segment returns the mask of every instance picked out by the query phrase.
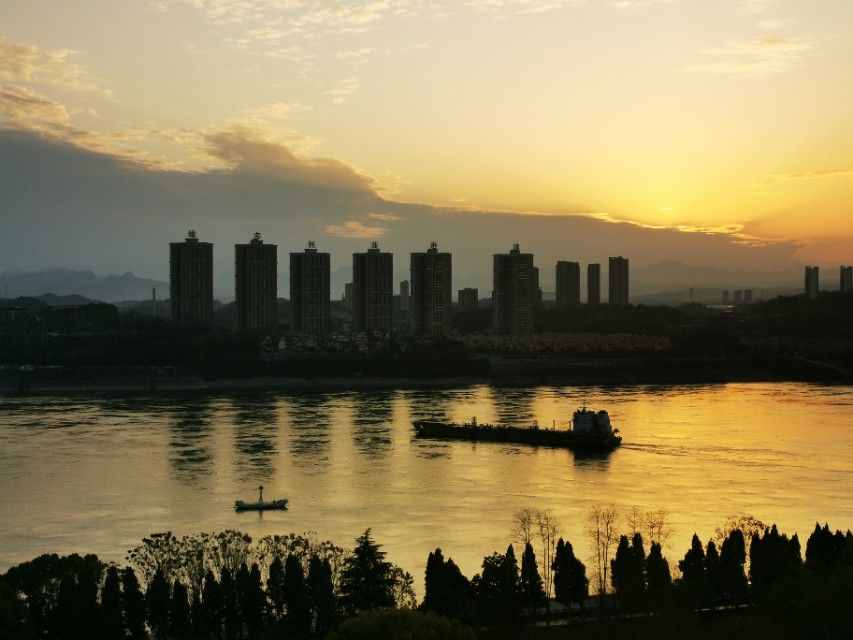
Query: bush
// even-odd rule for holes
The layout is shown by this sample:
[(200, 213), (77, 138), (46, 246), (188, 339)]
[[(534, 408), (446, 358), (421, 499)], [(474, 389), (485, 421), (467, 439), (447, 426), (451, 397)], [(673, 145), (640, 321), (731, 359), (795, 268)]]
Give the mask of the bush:
[(410, 610), (395, 610), (387, 609), (364, 613), (341, 624), (338, 629), (327, 636), (328, 640), (373, 640), (377, 639), (390, 640), (402, 639), (409, 640), (475, 640), (476, 636), (471, 628), (464, 624), (441, 617), (431, 613), (426, 613)]

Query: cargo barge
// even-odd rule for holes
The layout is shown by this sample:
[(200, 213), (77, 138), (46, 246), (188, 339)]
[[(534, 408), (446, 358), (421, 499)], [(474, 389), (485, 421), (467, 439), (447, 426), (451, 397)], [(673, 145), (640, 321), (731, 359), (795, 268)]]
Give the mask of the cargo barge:
[(506, 443), (564, 448), (583, 451), (609, 452), (621, 445), (622, 439), (618, 429), (613, 429), (606, 411), (591, 411), (583, 407), (574, 413), (571, 429), (543, 428), (536, 424), (526, 427), (518, 427), (502, 425), (479, 424), (475, 417), (469, 422), (461, 424), (427, 420), (418, 420), (413, 423), (417, 437), (425, 438)]

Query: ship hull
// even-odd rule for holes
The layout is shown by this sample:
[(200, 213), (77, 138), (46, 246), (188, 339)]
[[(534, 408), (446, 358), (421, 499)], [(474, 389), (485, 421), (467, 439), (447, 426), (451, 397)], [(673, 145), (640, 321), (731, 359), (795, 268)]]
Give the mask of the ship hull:
[(462, 425), (432, 421), (414, 421), (414, 426), (417, 437), (425, 438), (458, 440), (478, 442), (491, 442), (563, 448), (580, 451), (609, 452), (621, 445), (621, 436), (615, 435), (604, 437), (582, 436), (567, 430), (545, 429), (534, 427), (525, 428), (505, 426), (481, 425)]

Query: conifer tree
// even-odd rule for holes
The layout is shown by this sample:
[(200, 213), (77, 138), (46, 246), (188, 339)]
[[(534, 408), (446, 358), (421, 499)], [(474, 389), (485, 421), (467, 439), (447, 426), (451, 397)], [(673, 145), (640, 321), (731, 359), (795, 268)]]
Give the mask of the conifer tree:
[(530, 608), (538, 608), (544, 606), (547, 600), (541, 577), (539, 573), (535, 555), (532, 545), (528, 542), (526, 543), (524, 552), (522, 558), (520, 581), (522, 600), (523, 605)]
[(324, 633), (333, 626), (335, 619), (335, 597), (331, 566), (328, 560), (322, 561), (315, 554), (311, 559), (309, 564), (308, 587), (311, 602), (316, 615), (318, 633)]
[(660, 544), (652, 543), (646, 563), (648, 601), (649, 607), (653, 610), (658, 611), (666, 607), (669, 601), (671, 593), (672, 580), (668, 562), (662, 555), (662, 550)]
[(381, 551), (380, 546), (374, 542), (368, 529), (356, 541), (356, 545), (351, 555), (346, 559), (341, 576), (340, 592), (341, 596), (341, 607), (346, 615), (355, 615), (362, 611), (394, 606), (394, 596), (391, 564), (385, 560), (385, 552)]
[(266, 591), (274, 619), (281, 619), (284, 614), (285, 603), (284, 590), (285, 571), (284, 566), (279, 556), (276, 555), (269, 568)]
[(172, 589), (170, 608), (169, 625), (172, 637), (177, 638), (185, 638), (189, 635), (191, 628), (190, 605), (187, 587), (180, 580), (175, 580)]
[(204, 578), (202, 596), (203, 615), (202, 619), (197, 619), (196, 623), (199, 627), (202, 637), (207, 637), (212, 634), (215, 637), (219, 637), (222, 631), (223, 625), (223, 610), (224, 606), (223, 597), (223, 593), (219, 583), (211, 570), (208, 570)]
[(141, 591), (139, 583), (132, 568), (127, 566), (121, 573), (123, 607), (127, 631), (131, 640), (142, 640), (145, 636), (146, 607), (145, 598)]
[(297, 633), (306, 633), (310, 625), (310, 606), (305, 579), (301, 563), (295, 555), (289, 554), (286, 560), (284, 582), (283, 589), (287, 612), (288, 627)]
[(155, 574), (146, 592), (146, 599), (147, 617), (149, 624), (157, 637), (161, 638), (165, 637), (169, 629), (169, 614), (171, 603), (171, 597), (169, 585), (162, 571), (158, 570)]
[(105, 581), (101, 591), (101, 606), (104, 637), (109, 639), (116, 638), (122, 638), (126, 636), (121, 587), (121, 579), (117, 568), (113, 565), (108, 568)]

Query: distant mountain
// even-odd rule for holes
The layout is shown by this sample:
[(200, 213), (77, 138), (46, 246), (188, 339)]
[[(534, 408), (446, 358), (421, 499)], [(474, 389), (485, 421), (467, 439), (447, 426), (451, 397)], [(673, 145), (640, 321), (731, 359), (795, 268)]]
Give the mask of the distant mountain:
[(144, 278), (140, 278), (131, 273), (100, 276), (89, 270), (51, 269), (34, 271), (6, 271), (0, 274), (0, 297), (15, 298), (22, 296), (38, 297), (50, 294), (57, 296), (81, 296), (92, 301), (115, 302), (126, 300), (137, 300), (150, 299), (152, 290), (156, 288), (158, 298), (167, 298), (169, 289), (168, 283)]

